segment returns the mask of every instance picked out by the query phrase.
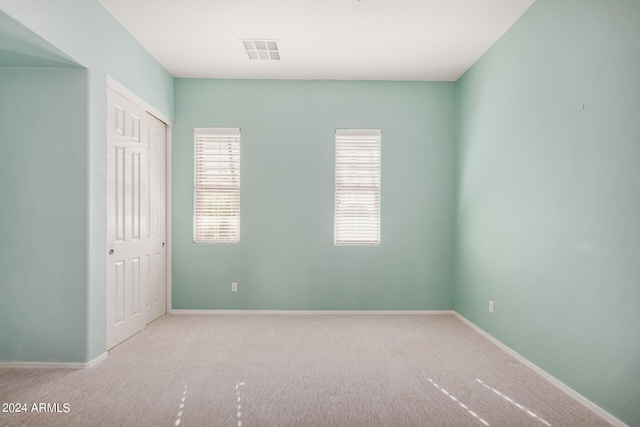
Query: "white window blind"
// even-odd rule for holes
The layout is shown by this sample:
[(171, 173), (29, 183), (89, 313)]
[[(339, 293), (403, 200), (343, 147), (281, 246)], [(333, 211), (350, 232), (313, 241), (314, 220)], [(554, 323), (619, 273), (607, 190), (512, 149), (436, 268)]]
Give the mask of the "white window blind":
[(374, 245), (380, 243), (380, 188), (381, 166), (381, 129), (337, 129), (336, 134), (335, 197), (334, 224), (334, 241), (336, 245)]
[(194, 128), (195, 144), (195, 178), (194, 239), (196, 243), (238, 243), (240, 238), (240, 128)]

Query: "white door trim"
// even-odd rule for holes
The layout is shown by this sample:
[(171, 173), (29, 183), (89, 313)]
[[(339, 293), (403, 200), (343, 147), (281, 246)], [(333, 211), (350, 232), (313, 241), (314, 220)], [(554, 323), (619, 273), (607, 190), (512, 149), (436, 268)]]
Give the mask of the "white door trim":
[(111, 77), (107, 75), (107, 86), (118, 92), (139, 106), (143, 108), (148, 112), (153, 115), (166, 124), (168, 128), (171, 128), (173, 125), (172, 121), (164, 114), (143, 99)]
[[(165, 265), (166, 291), (166, 313), (170, 313), (172, 305), (171, 299), (172, 279), (171, 259), (172, 257), (172, 241), (171, 224), (172, 212), (171, 208), (172, 192), (172, 132), (173, 122), (164, 114), (126, 87), (110, 76), (107, 76), (107, 90), (110, 88), (124, 96), (166, 124), (166, 146), (165, 161), (166, 183), (165, 187), (166, 219), (165, 223), (166, 231), (166, 261)], [(104, 253), (107, 253), (108, 249), (105, 245)]]
[(172, 226), (172, 166), (172, 123), (169, 121), (165, 121), (166, 127), (166, 148), (165, 163), (166, 183), (165, 188), (166, 196), (165, 201), (166, 205), (165, 220), (165, 225), (166, 229), (165, 238), (167, 243), (166, 250), (165, 274), (166, 284), (166, 296), (165, 300), (166, 306), (166, 313), (171, 313), (172, 301), (171, 297), (172, 293), (172, 232), (171, 234)]

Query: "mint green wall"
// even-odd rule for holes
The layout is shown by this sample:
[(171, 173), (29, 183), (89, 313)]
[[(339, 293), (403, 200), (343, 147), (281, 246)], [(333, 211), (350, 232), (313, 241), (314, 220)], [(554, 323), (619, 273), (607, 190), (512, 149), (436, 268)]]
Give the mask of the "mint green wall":
[(13, 67), (17, 66), (28, 67), (65, 67), (78, 65), (75, 61), (59, 50), (5, 14), (0, 11), (0, 66), (6, 67), (9, 66)]
[[(86, 157), (87, 77), (85, 69), (0, 68), (0, 265), (0, 360), (43, 361), (81, 361), (85, 357), (83, 344), (86, 333), (86, 279), (87, 273), (86, 232), (87, 228), (86, 199), (77, 196), (86, 192)], [(68, 164), (78, 164), (76, 168), (68, 168)]]
[[(538, 0), (503, 38), (458, 82), (459, 133), (455, 303), (455, 310), (557, 378), (630, 425), (640, 426), (640, 258), (640, 7), (640, 2), (600, 0)], [(488, 299), (495, 301), (495, 314), (488, 314)]]
[[(21, 61), (23, 65), (43, 65), (49, 54), (57, 61), (63, 63), (70, 58), (86, 68), (88, 77), (85, 87), (83, 116), (69, 117), (65, 122), (76, 131), (84, 131), (84, 142), (80, 144), (74, 140), (63, 140), (64, 129), (53, 128), (54, 134), (62, 152), (77, 150), (77, 155), (64, 163), (68, 175), (77, 178), (80, 189), (73, 194), (74, 200), (69, 207), (69, 217), (75, 217), (77, 209), (81, 209), (86, 224), (78, 237), (78, 225), (67, 223), (47, 223), (44, 217), (38, 218), (38, 226), (44, 230), (45, 223), (53, 229), (38, 237), (43, 240), (54, 241), (56, 236), (67, 235), (75, 238), (61, 240), (56, 247), (59, 253), (77, 254), (80, 250), (84, 255), (80, 258), (66, 257), (58, 269), (77, 270), (72, 283), (67, 283), (67, 276), (52, 276), (49, 271), (33, 263), (27, 254), (12, 258), (15, 271), (31, 269), (32, 281), (39, 284), (28, 293), (36, 298), (39, 291), (49, 294), (66, 294), (71, 288), (78, 292), (67, 304), (51, 308), (47, 315), (28, 305), (28, 313), (9, 315), (2, 327), (6, 325), (18, 334), (17, 323), (28, 316), (34, 329), (48, 330), (49, 324), (64, 325), (76, 322), (78, 315), (83, 318), (78, 327), (82, 329), (64, 339), (63, 344), (69, 347), (64, 362), (86, 362), (104, 353), (106, 324), (106, 116), (107, 75), (112, 77), (171, 119), (173, 114), (173, 79), (96, 0), (0, 0), (0, 34), (9, 34), (14, 41), (0, 43), (0, 59), (7, 61)], [(62, 356), (56, 348), (43, 341), (34, 343), (18, 352), (11, 351), (7, 360), (59, 361)], [(16, 169), (29, 170), (27, 155), (32, 154), (33, 143), (12, 149), (12, 158), (3, 161), (14, 161)], [(69, 200), (68, 189), (61, 187), (54, 190), (33, 188), (34, 198), (43, 197), (48, 200)], [(19, 240), (22, 231), (1, 219), (3, 229), (10, 237), (2, 236), (0, 247), (7, 252), (6, 242)], [(29, 53), (27, 58), (11, 55), (15, 45)], [(26, 291), (3, 304), (20, 303), (26, 296)], [(37, 104), (40, 94), (29, 91), (27, 101)], [(7, 273), (0, 271), (0, 290), (6, 286)], [(18, 123), (29, 123), (29, 116), (21, 116)], [(2, 145), (11, 143), (3, 140)], [(16, 28), (16, 22), (23, 28)]]
[[(348, 309), (452, 309), (452, 276), (453, 178), (455, 131), (455, 85), (451, 83), (401, 82), (279, 81), (175, 79), (175, 117), (173, 141), (173, 309)], [(336, 247), (333, 242), (334, 136), (336, 128), (382, 128), (381, 246), (377, 247)], [(235, 245), (193, 244), (193, 127), (241, 127), (241, 242)], [(231, 293), (232, 281), (239, 282), (239, 293)]]

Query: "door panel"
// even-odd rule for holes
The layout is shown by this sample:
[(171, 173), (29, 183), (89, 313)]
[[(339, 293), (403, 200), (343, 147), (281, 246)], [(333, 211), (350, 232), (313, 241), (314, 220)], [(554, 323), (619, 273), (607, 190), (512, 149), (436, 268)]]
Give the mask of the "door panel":
[(151, 253), (149, 258), (150, 266), (150, 282), (147, 294), (146, 315), (146, 323), (151, 322), (166, 312), (166, 189), (166, 125), (152, 115), (147, 113), (146, 117), (149, 128), (149, 144), (148, 142), (150, 173), (150, 193), (149, 208), (150, 216), (149, 237)]
[[(111, 348), (144, 328), (146, 324), (166, 312), (165, 300), (166, 280), (164, 270), (166, 264), (165, 235), (165, 148), (164, 137), (166, 129), (163, 123), (123, 96), (110, 88), (108, 94), (107, 185), (107, 240), (108, 248), (107, 263), (107, 349)], [(151, 137), (156, 138), (155, 132), (163, 137), (158, 139), (157, 151), (152, 150)], [(162, 297), (152, 299), (160, 289)]]

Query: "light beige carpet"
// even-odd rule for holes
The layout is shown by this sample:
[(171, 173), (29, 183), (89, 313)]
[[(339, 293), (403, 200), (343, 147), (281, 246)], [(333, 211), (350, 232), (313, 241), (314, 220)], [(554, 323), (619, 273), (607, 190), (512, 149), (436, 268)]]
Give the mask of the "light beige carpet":
[[(0, 369), (0, 402), (27, 403), (28, 413), (0, 413), (0, 425), (19, 426), (417, 426), (604, 426), (608, 424), (482, 337), (453, 315), (393, 315), (166, 315), (151, 324), (143, 331), (110, 351), (108, 359), (90, 370)], [(31, 413), (32, 403), (57, 403), (62, 412), (68, 403), (68, 413)]]

